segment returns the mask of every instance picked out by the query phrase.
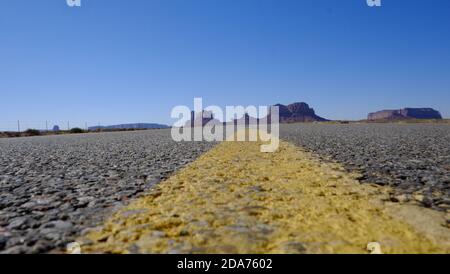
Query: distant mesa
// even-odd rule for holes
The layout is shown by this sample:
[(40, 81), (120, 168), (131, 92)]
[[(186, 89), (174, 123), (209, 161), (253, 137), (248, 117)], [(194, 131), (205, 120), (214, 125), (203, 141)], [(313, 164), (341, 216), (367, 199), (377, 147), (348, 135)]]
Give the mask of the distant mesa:
[(218, 125), (222, 123), (219, 120), (215, 119), (213, 114), (211, 111), (207, 111), (203, 110), (202, 113), (195, 114), (195, 112), (191, 110), (190, 120), (186, 122), (185, 127), (189, 127), (200, 126), (200, 124), (203, 128), (206, 124), (213, 126), (211, 125)]
[(240, 124), (244, 124), (248, 125), (250, 120), (252, 120), (252, 125), (253, 124), (259, 123), (259, 119), (251, 117), (251, 116), (246, 113), (244, 115), (237, 119), (235, 119), (231, 121), (226, 122), (222, 122), (215, 118), (213, 113), (211, 111), (207, 111), (203, 110), (200, 114), (200, 112), (196, 114), (195, 113), (194, 111), (191, 111), (191, 118), (190, 120), (186, 122), (184, 127), (198, 127), (201, 125), (203, 128), (205, 125), (212, 126), (217, 126), (221, 125), (223, 126)]
[(299, 103), (294, 103), (286, 106), (281, 104), (274, 105), (279, 107), (279, 111), (280, 123), (285, 123), (306, 122), (311, 122), (330, 121), (326, 119), (316, 115), (314, 109), (309, 107), (308, 103), (301, 102)]
[(169, 128), (169, 126), (161, 124), (151, 123), (135, 123), (133, 124), (124, 124), (105, 126), (95, 126), (87, 128), (91, 131), (100, 130), (112, 130), (131, 129), (154, 129)]
[(369, 113), (368, 118), (369, 121), (384, 120), (392, 120), (415, 119), (437, 119), (441, 120), (442, 118), (441, 114), (436, 110), (432, 108), (403, 108), (405, 109), (391, 110), (384, 110), (372, 113)]
[[(326, 119), (316, 115), (314, 109), (309, 107), (308, 103), (301, 102), (299, 103), (295, 103), (288, 105), (276, 104), (279, 108), (279, 115), (280, 123), (312, 122), (330, 121)], [(195, 115), (194, 111), (192, 111), (190, 120), (186, 122), (185, 127), (192, 127), (201, 125), (204, 126), (207, 124), (211, 126), (221, 124), (221, 122), (214, 117), (213, 113), (208, 111), (204, 111)], [(228, 122), (225, 124), (249, 124), (250, 121), (253, 124), (259, 123), (260, 119), (250, 116), (247, 112), (241, 117)], [(271, 123), (270, 116), (267, 120), (267, 122)]]

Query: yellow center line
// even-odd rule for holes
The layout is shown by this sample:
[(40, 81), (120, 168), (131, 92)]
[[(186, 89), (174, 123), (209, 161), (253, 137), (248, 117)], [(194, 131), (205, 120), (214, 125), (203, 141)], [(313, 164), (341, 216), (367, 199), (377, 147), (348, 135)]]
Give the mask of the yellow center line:
[[(293, 145), (282, 141), (276, 153), (260, 153), (260, 142), (223, 142), (153, 189), (148, 195), (136, 200), (112, 216), (103, 226), (80, 239), (83, 252), (100, 253), (367, 253), (367, 245), (371, 242), (378, 242), (383, 253), (450, 253), (449, 243), (417, 229), (403, 219), (391, 216), (388, 206), (381, 200), (386, 197), (384, 188), (360, 184), (338, 164), (322, 163), (308, 153)], [(412, 211), (412, 215), (417, 214), (421, 211)]]

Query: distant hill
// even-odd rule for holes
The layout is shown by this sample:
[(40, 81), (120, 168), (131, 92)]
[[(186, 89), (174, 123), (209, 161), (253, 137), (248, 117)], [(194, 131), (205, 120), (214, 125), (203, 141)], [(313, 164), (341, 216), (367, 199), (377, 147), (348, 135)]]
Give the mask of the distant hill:
[(438, 111), (431, 108), (403, 108), (405, 109), (393, 110), (384, 110), (368, 114), (368, 121), (387, 120), (394, 120), (415, 119), (434, 119), (441, 120), (442, 118), (441, 114)]
[(197, 116), (194, 111), (191, 111), (191, 119), (185, 123), (184, 127), (193, 127), (197, 125), (205, 126), (206, 124), (213, 125), (217, 125), (222, 123), (219, 120), (215, 119), (213, 114), (211, 111), (207, 111), (203, 110), (202, 113), (198, 113)]
[(97, 126), (89, 127), (89, 131), (90, 129), (92, 131), (101, 129), (105, 130), (126, 129), (152, 129), (169, 128), (169, 126), (161, 124), (151, 123), (133, 123), (131, 124), (122, 124), (106, 126)]
[(323, 121), (330, 121), (317, 115), (316, 116), (314, 109), (309, 107), (308, 103), (301, 102), (299, 103), (294, 103), (286, 106), (281, 104), (274, 105), (279, 107), (279, 111), (280, 123), (308, 122)]
[[(287, 105), (288, 106), (280, 104), (274, 105), (279, 107), (279, 122), (282, 123), (310, 122), (323, 122), (330, 121), (317, 115), (316, 116), (314, 109), (309, 107), (308, 103), (301, 102)], [(185, 127), (194, 127), (195, 124), (205, 126), (206, 124), (211, 125), (217, 125), (222, 123), (214, 118), (213, 113), (205, 111), (201, 114), (197, 115), (196, 116), (192, 110), (190, 120), (186, 122)], [(260, 119), (253, 117), (246, 113), (241, 117), (228, 122), (223, 124), (225, 125), (242, 123), (243, 124), (249, 124), (249, 120), (253, 123), (259, 123)], [(270, 124), (270, 117), (267, 119)]]

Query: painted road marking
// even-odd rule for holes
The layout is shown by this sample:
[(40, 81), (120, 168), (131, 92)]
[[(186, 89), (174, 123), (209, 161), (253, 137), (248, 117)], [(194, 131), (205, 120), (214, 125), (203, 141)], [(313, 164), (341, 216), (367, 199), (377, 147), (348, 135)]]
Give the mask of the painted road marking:
[(224, 142), (208, 152), (154, 189), (148, 195), (138, 199), (112, 216), (103, 226), (80, 239), (84, 252), (106, 253), (367, 253), (367, 243), (379, 242), (383, 249), (383, 253), (450, 253), (449, 242), (443, 242), (417, 231), (414, 227), (387, 213), (386, 205), (381, 201), (385, 195), (383, 188), (359, 184), (352, 174), (346, 173), (340, 165), (323, 163), (294, 145), (284, 142), (280, 142), (280, 149), (275, 153), (260, 153), (259, 142)]

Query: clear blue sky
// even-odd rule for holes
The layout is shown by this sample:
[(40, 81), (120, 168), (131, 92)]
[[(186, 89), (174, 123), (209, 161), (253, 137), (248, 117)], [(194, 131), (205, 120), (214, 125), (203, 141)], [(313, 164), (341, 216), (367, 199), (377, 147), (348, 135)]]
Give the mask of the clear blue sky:
[(172, 107), (183, 104), (191, 106), (195, 96), (204, 97), (205, 104), (230, 105), (261, 105), (305, 101), (315, 108), (319, 115), (332, 119), (364, 119), (368, 112), (389, 108), (414, 107), (434, 107), (450, 118), (450, 0), (382, 0), (382, 8), (369, 8), (364, 0), (102, 0), (82, 0), (82, 8), (69, 8), (64, 0), (0, 0), (0, 126), (19, 119), (25, 121), (70, 121), (108, 124), (128, 122), (152, 122), (171, 123), (170, 114)]

